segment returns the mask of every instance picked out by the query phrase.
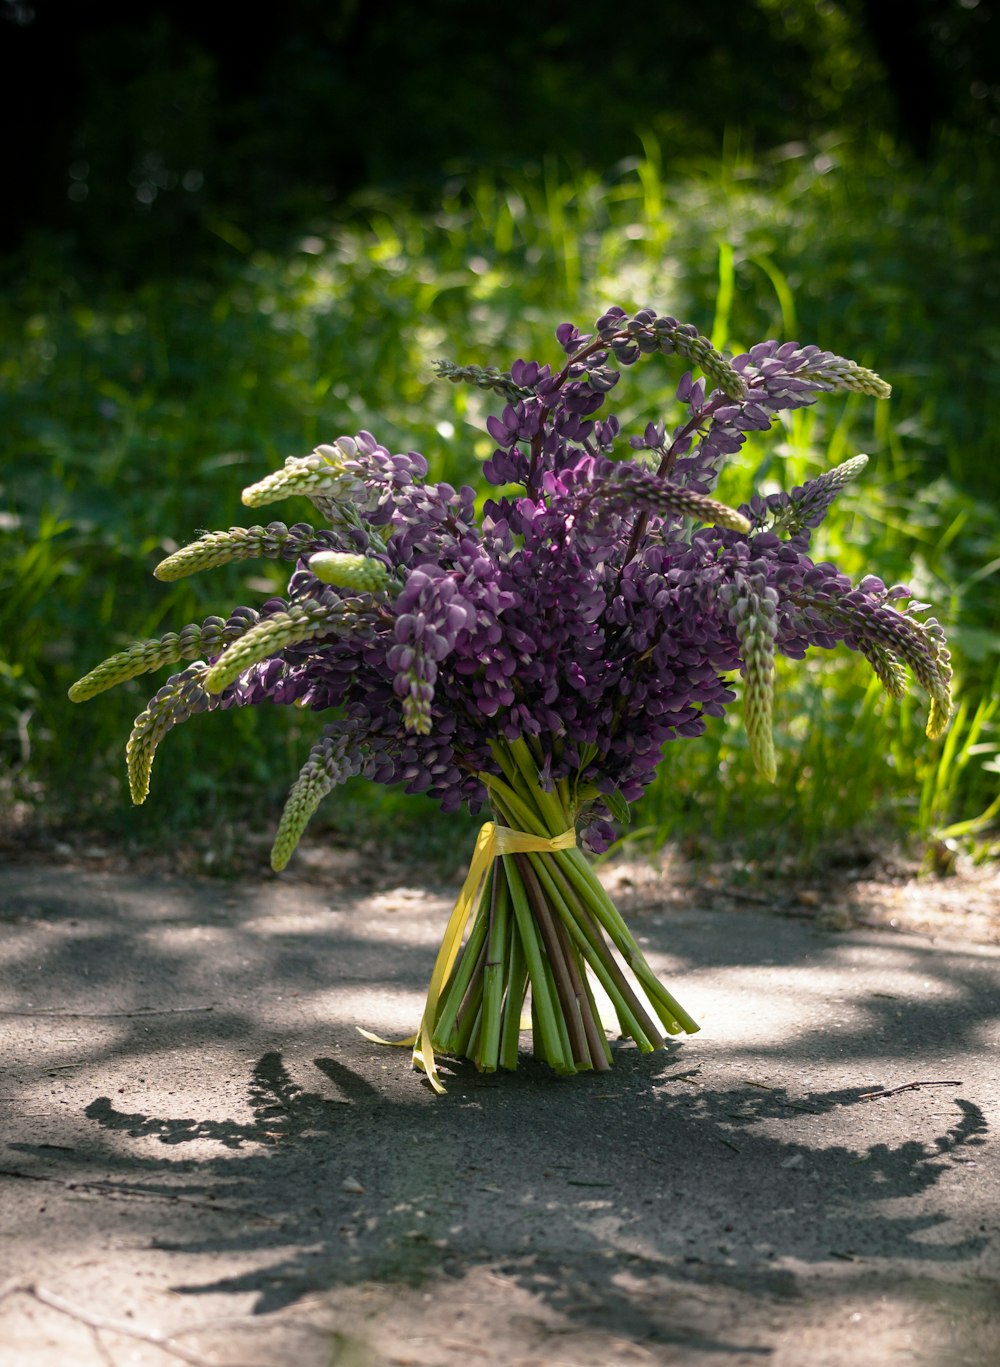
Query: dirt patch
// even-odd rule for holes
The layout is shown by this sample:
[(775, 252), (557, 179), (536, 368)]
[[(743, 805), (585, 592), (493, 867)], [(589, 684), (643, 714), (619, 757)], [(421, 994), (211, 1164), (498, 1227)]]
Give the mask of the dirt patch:
[[(649, 856), (627, 849), (602, 865), (602, 876), (625, 915), (632, 917), (665, 907), (740, 910), (807, 920), (826, 930), (873, 929), (1000, 945), (1000, 860), (977, 861), (950, 843), (934, 842), (913, 850), (860, 838), (838, 842), (813, 855), (804, 869), (789, 857), (765, 861), (737, 843), (709, 852), (706, 847), (671, 843)], [(0, 832), (0, 852), (9, 861), (37, 863), (41, 860), (63, 869), (160, 877), (182, 875), (265, 883), (276, 878), (268, 866), (272, 831), (223, 826), (220, 830), (173, 845), (139, 851), (104, 835), (54, 834), (28, 830)], [(289, 886), (324, 886), (330, 893), (377, 894), (408, 888), (458, 889), (466, 873), (465, 852), (472, 849), (472, 826), (467, 841), (456, 839), (454, 861), (415, 859), (404, 843), (371, 838), (350, 842), (335, 834), (307, 834), (280, 882)]]
[(668, 848), (651, 860), (620, 859), (605, 871), (605, 880), (624, 914), (631, 916), (666, 905), (680, 907), (696, 899), (697, 904), (809, 920), (826, 930), (875, 929), (987, 944), (1000, 944), (1000, 865), (995, 860), (978, 864), (961, 852), (948, 850), (944, 861), (907, 853), (897, 848), (859, 844), (834, 847), (806, 873), (765, 866), (735, 851), (708, 862), (688, 859), (682, 851)]

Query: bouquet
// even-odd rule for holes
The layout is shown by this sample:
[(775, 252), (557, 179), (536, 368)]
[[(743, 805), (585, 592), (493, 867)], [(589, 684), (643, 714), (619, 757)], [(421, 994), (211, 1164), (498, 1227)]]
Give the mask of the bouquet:
[[(253, 509), (295, 495), (308, 497), (325, 525), (272, 523), (206, 533), (155, 568), (161, 581), (256, 556), (291, 564), (287, 594), (127, 647), (72, 686), (77, 701), (139, 674), (182, 662), (136, 720), (126, 750), (132, 799), (145, 800), (156, 746), (171, 728), (196, 713), (263, 703), (292, 704), (324, 714), (325, 724), (289, 794), (272, 850), (272, 867), (283, 870), (314, 810), (333, 788), (354, 774), (435, 797), (444, 811), (488, 809), (464, 888), (446, 930), (412, 1048), (414, 1062), (441, 1091), (435, 1053), (469, 1057), (481, 1070), (516, 1068), (527, 1001), (533, 1051), (559, 1074), (610, 1067), (612, 1057), (593, 984), (609, 998), (621, 1033), (645, 1052), (698, 1025), (654, 975), (583, 852), (602, 852), (654, 774), (665, 743), (697, 736), (737, 698), (732, 678), (741, 675), (743, 717), (753, 763), (769, 778), (775, 775), (772, 717), (776, 653), (793, 658), (841, 644), (864, 654), (890, 695), (904, 692), (909, 671), (929, 696), (928, 735), (943, 731), (950, 711), (950, 666), (942, 630), (905, 588), (868, 575), (855, 585), (831, 563), (810, 558), (810, 538), (838, 492), (866, 466), (862, 454), (787, 492), (758, 494), (737, 510), (711, 496), (721, 467), (780, 414), (845, 389), (884, 398), (890, 388), (871, 370), (813, 346), (766, 341), (729, 360), (692, 327), (646, 307), (630, 315), (616, 306), (586, 335), (567, 322), (555, 332), (565, 357), (556, 366), (518, 359), (509, 370), (438, 362), (440, 377), (493, 392), (499, 411), (485, 422), (496, 448), (482, 471), (495, 493), (478, 508), (474, 489), (427, 482), (427, 461), (417, 452), (391, 454), (366, 430), (318, 447), (244, 490), (243, 503)], [(654, 353), (688, 363), (676, 391), (681, 417), (626, 437), (607, 403), (625, 368)]]

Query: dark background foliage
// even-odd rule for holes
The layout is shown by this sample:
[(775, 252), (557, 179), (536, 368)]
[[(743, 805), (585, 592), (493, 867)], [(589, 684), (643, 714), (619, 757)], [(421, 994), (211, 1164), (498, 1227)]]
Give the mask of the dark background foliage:
[(0, 16), (0, 94), (4, 100), (6, 210), (0, 221), (0, 249), (14, 249), (31, 229), (63, 233), (83, 261), (133, 280), (155, 271), (187, 271), (229, 245), (278, 235), (372, 185), (431, 196), (448, 170), (537, 164), (552, 158), (604, 170), (635, 150), (635, 129), (648, 128), (670, 155), (716, 154), (728, 134), (762, 150), (833, 127), (891, 129), (926, 158), (941, 127), (1000, 132), (1000, 28), (988, 0), (700, 0), (636, 0), (617, 11), (600, 0), (537, 0), (531, 7), (359, 0), (283, 0), (254, 17), (243, 7), (195, 0), (135, 4), (130, 0), (3, 0)]

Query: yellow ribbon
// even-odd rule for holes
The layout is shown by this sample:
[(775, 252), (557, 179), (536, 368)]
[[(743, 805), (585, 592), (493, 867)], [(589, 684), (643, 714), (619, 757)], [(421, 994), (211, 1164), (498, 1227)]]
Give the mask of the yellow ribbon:
[(468, 874), (451, 914), (436, 961), (427, 994), (424, 1010), (417, 1033), (402, 1040), (389, 1041), (361, 1028), (360, 1033), (372, 1042), (403, 1047), (413, 1046), (413, 1065), (425, 1072), (434, 1090), (441, 1095), (446, 1091), (437, 1072), (432, 1043), (432, 1029), (441, 993), (457, 958), (466, 926), (471, 915), (476, 895), (494, 858), (508, 854), (535, 852), (553, 852), (574, 847), (577, 835), (572, 827), (554, 837), (541, 836), (488, 822), (480, 828)]

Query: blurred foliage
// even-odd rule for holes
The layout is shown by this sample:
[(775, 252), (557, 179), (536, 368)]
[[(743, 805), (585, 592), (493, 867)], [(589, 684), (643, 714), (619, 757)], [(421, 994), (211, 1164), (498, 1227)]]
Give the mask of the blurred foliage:
[[(126, 810), (122, 752), (129, 724), (157, 683), (140, 679), (78, 709), (65, 700), (68, 683), (122, 644), (267, 595), (283, 582), (274, 565), (240, 565), (167, 586), (151, 579), (153, 564), (202, 529), (246, 522), (239, 490), (281, 461), (335, 435), (368, 426), (392, 449), (423, 449), (435, 478), (474, 483), (493, 443), (481, 431), (489, 402), (480, 392), (432, 381), (434, 358), (506, 365), (517, 356), (553, 356), (552, 329), (567, 317), (586, 326), (608, 303), (649, 304), (695, 322), (732, 351), (769, 335), (815, 342), (874, 366), (896, 386), (888, 405), (849, 396), (796, 414), (727, 476), (730, 498), (754, 482), (779, 488), (865, 449), (873, 462), (831, 521), (824, 552), (848, 569), (911, 582), (950, 627), (964, 708), (951, 741), (926, 742), (918, 705), (884, 701), (858, 660), (836, 654), (784, 672), (779, 693), (780, 781), (771, 789), (753, 776), (738, 719), (713, 726), (704, 741), (669, 748), (662, 775), (635, 818), (652, 835), (744, 829), (800, 849), (858, 824), (921, 832), (978, 820), (996, 797), (996, 669), (1000, 604), (997, 422), (984, 396), (1000, 348), (998, 259), (990, 232), (1000, 198), (995, 165), (958, 134), (933, 163), (918, 166), (884, 134), (851, 143), (831, 135), (754, 160), (738, 151), (664, 168), (660, 144), (647, 132), (643, 150), (605, 175), (559, 167), (453, 176), (431, 208), (372, 191), (283, 250), (246, 249), (207, 278), (183, 277), (126, 288), (75, 276), (61, 251), (39, 246), (0, 304), (0, 407), (6, 448), (0, 486), (0, 732), (8, 800), (36, 805), (54, 821), (87, 822), (136, 836), (214, 827), (226, 814), (270, 821), (320, 724), (309, 714), (258, 709), (193, 719), (163, 745), (146, 809)], [(646, 363), (622, 384), (637, 423), (668, 409), (679, 372), (667, 363)], [(399, 801), (356, 785), (326, 811), (343, 832), (371, 819), (400, 822)], [(311, 515), (305, 503), (275, 511), (289, 521)]]
[(0, 250), (12, 248), (31, 228), (61, 234), (81, 261), (133, 284), (156, 274), (183, 274), (263, 243), (276, 249), (309, 218), (342, 208), (351, 195), (373, 184), (429, 207), (438, 199), (442, 174), (563, 169), (601, 173), (634, 151), (635, 128), (647, 128), (667, 158), (717, 157), (737, 146), (755, 156), (788, 143), (807, 144), (832, 127), (852, 137), (883, 127), (924, 155), (932, 154), (942, 128), (1000, 138), (1000, 25), (988, 0), (706, 0), (696, 6), (637, 0), (615, 16), (598, 0), (537, 0), (527, 17), (452, 0), (417, 7), (402, 0), (287, 0), (258, 23), (226, 6), (182, 0), (113, 0), (68, 6), (53, 0), (0, 0), (0, 98), (8, 101), (7, 210), (0, 225)]

